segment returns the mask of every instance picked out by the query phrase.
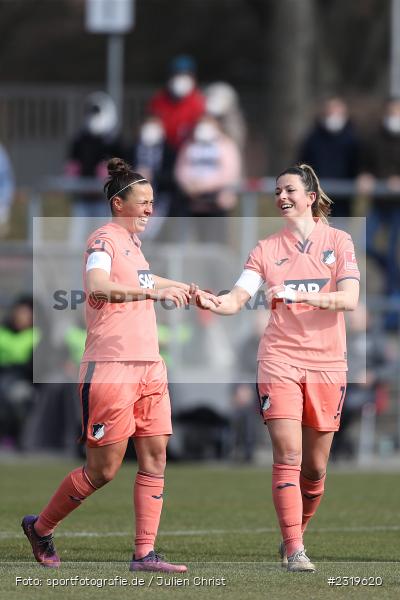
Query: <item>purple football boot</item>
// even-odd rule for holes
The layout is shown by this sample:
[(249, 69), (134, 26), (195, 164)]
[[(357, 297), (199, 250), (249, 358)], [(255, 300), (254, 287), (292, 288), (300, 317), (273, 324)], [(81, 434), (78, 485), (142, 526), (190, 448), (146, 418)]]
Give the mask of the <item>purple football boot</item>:
[(34, 524), (38, 518), (36, 515), (28, 515), (23, 518), (21, 525), (24, 532), (30, 542), (35, 559), (44, 567), (58, 568), (60, 565), (60, 559), (56, 551), (53, 540), (53, 536), (49, 535), (41, 537), (37, 535), (34, 528)]

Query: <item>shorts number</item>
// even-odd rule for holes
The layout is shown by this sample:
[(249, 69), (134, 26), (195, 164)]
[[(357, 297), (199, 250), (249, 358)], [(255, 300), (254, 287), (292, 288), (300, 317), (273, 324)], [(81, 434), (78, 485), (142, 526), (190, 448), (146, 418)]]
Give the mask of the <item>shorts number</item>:
[(337, 412), (335, 416), (334, 415), (334, 419), (336, 419), (340, 416), (343, 403), (345, 395), (346, 387), (347, 386), (341, 386), (340, 389), (341, 394), (339, 403), (337, 408)]

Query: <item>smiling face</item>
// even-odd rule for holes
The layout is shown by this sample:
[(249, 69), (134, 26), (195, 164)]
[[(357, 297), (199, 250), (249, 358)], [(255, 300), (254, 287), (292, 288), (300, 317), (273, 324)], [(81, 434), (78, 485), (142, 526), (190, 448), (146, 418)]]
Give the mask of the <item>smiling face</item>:
[(148, 220), (152, 214), (153, 210), (154, 199), (152, 185), (139, 183), (130, 187), (130, 191), (124, 200), (117, 195), (113, 200), (113, 215), (118, 221), (118, 222), (132, 233), (140, 233), (144, 231), (147, 225)]
[(299, 175), (293, 174), (283, 174), (277, 179), (275, 193), (276, 205), (281, 215), (288, 219), (292, 219), (300, 217), (308, 217), (312, 218), (312, 205), (316, 198), (315, 192), (307, 192)]

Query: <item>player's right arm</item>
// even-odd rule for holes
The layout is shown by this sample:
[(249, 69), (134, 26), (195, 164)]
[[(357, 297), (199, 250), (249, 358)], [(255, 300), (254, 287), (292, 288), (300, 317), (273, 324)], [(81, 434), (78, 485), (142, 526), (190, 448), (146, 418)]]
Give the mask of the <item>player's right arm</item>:
[(172, 286), (159, 290), (138, 288), (111, 281), (109, 273), (105, 270), (101, 268), (92, 268), (86, 272), (86, 284), (88, 295), (96, 300), (104, 300), (111, 303), (117, 303), (135, 301), (140, 301), (149, 299), (156, 300), (169, 300), (179, 307), (188, 304), (191, 295), (184, 289)]
[[(238, 313), (245, 304), (251, 297), (247, 291), (238, 286), (234, 286), (234, 288), (228, 293), (218, 297), (220, 301), (219, 307), (207, 300), (207, 306), (202, 306), (217, 314), (224, 315), (232, 315)], [(202, 305), (202, 301), (200, 299), (200, 305)]]
[(241, 275), (233, 288), (229, 293), (219, 296), (220, 304), (217, 306), (213, 304), (202, 295), (201, 291), (198, 292), (197, 301), (198, 305), (203, 308), (208, 309), (217, 314), (224, 315), (230, 315), (238, 313), (246, 303), (258, 290), (265, 282), (263, 278), (256, 271), (249, 269), (244, 269)]

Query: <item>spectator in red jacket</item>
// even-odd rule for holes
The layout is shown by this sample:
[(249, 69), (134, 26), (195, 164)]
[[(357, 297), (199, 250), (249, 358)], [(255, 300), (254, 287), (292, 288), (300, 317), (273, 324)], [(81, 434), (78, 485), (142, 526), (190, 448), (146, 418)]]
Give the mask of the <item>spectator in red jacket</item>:
[(205, 98), (197, 86), (196, 75), (196, 66), (192, 57), (185, 55), (181, 55), (174, 58), (170, 64), (166, 86), (155, 94), (148, 106), (149, 113), (160, 118), (165, 130), (167, 143), (176, 151), (190, 135), (196, 123), (205, 110)]

